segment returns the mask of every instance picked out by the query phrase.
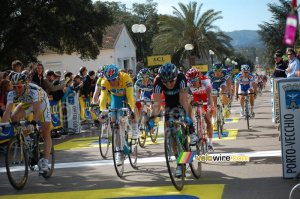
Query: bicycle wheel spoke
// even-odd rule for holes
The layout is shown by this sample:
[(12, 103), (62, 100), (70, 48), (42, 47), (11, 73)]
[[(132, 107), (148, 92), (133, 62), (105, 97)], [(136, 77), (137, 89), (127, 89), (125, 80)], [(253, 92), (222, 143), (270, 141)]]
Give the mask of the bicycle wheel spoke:
[(121, 178), (123, 174), (124, 170), (124, 152), (123, 148), (120, 147), (120, 138), (119, 133), (116, 132), (116, 130), (120, 131), (118, 130), (120, 129), (114, 129), (112, 133), (112, 140), (113, 138), (112, 145), (112, 150), (114, 165), (117, 175)]
[(131, 140), (130, 145), (129, 143), (130, 147), (130, 152), (129, 157), (130, 163), (133, 168), (137, 168), (138, 151), (138, 144), (136, 140)]
[(18, 190), (22, 189), (25, 185), (28, 177), (28, 157), (27, 152), (23, 144), (16, 136), (9, 141), (7, 148), (6, 155), (6, 165), (7, 175), (11, 184), (14, 188)]
[(142, 112), (140, 117), (139, 119), (138, 128), (140, 133), (139, 133), (141, 136), (140, 135), (138, 141), (141, 148), (142, 146), (142, 149), (145, 145), (146, 139), (147, 139), (147, 135), (145, 123), (146, 122), (145, 119), (146, 121), (145, 117), (146, 113), (144, 112)]
[(110, 129), (110, 125), (105, 123), (106, 124), (100, 124), (100, 126), (99, 131), (100, 129), (99, 138), (99, 146), (100, 154), (102, 157), (102, 158), (106, 159), (107, 157), (108, 152), (111, 141)]

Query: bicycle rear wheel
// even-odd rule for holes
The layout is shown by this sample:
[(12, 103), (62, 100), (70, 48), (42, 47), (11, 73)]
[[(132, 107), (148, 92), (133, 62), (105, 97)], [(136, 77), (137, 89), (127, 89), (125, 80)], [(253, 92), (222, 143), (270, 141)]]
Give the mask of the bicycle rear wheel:
[(141, 137), (140, 135), (138, 141), (138, 142), (141, 148), (142, 146), (142, 149), (145, 145), (146, 139), (147, 139), (146, 124), (146, 112), (142, 111), (144, 112), (141, 112), (141, 113), (138, 124), (138, 128), (140, 132)]
[(102, 158), (106, 159), (107, 157), (108, 152), (111, 141), (110, 130), (110, 125), (106, 123), (102, 124), (100, 124), (99, 131), (99, 146), (100, 154), (102, 157)]
[[(119, 143), (120, 143), (120, 135), (118, 135), (120, 130), (120, 129), (113, 128), (112, 137), (112, 150), (114, 165), (117, 175), (121, 178), (124, 172), (124, 157), (125, 159), (124, 153), (124, 149), (121, 147), (116, 144)], [(119, 161), (117, 160), (118, 156), (118, 154), (120, 154), (120, 158)], [(117, 143), (117, 137), (119, 138)]]
[[(165, 154), (166, 162), (168, 170), (169, 175), (173, 184), (176, 189), (180, 191), (183, 189), (185, 177), (185, 165), (181, 165), (181, 171), (182, 175), (180, 177), (176, 177), (175, 174), (176, 169), (178, 165), (177, 164), (177, 159), (180, 153), (174, 139), (176, 139), (174, 135), (173, 137), (171, 130), (167, 130), (165, 134), (165, 144), (164, 142)], [(173, 148), (172, 146), (173, 144)]]
[(28, 177), (28, 153), (24, 145), (24, 142), (17, 137), (14, 137), (9, 141), (7, 146), (5, 158), (6, 162), (6, 169), (8, 178), (11, 184), (14, 188), (18, 190), (22, 189), (25, 185), (27, 181)]
[(198, 141), (196, 145), (197, 151), (195, 153), (192, 163), (189, 164), (191, 168), (192, 173), (195, 178), (198, 179), (201, 177), (202, 171), (202, 166), (200, 160), (198, 163), (198, 160), (196, 156), (200, 156), (201, 154), (200, 150), (200, 146), (202, 143)]
[(246, 103), (245, 112), (245, 118), (247, 122), (247, 128), (249, 129), (250, 128), (249, 123), (250, 114), (249, 111), (248, 103)]
[[(55, 165), (55, 154), (53, 145), (52, 145), (50, 153), (50, 158), (48, 160), (49, 169), (48, 172), (45, 172), (41, 174), (45, 179), (47, 179), (51, 177), (53, 173)], [(38, 147), (39, 155), (38, 159), (40, 160), (44, 158), (44, 148), (45, 146), (43, 137), (39, 136), (37, 136), (38, 140), (38, 143), (37, 141), (39, 148)], [(40, 141), (41, 139), (41, 143)]]

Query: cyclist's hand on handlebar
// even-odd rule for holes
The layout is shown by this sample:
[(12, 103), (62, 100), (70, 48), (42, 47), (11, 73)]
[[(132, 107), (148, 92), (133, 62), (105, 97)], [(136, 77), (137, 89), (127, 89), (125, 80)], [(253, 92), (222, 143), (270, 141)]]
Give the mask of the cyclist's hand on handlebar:
[(155, 125), (154, 120), (150, 120), (149, 124), (150, 130), (154, 128)]
[(186, 122), (190, 125), (193, 123), (191, 119), (189, 118), (188, 114), (186, 114), (185, 119)]

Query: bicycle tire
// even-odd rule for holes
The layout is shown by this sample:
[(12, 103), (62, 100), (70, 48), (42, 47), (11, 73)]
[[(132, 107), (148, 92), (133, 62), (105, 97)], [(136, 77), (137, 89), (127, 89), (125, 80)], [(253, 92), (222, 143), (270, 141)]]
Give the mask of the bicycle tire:
[(146, 127), (145, 123), (146, 123), (145, 119), (146, 121), (146, 112), (142, 111), (144, 112), (141, 112), (141, 116), (140, 116), (138, 124), (138, 128), (140, 132), (140, 135), (144, 135), (144, 138), (141, 137), (143, 136), (139, 136), (138, 141), (138, 142), (140, 146), (140, 147), (144, 148), (147, 137)]
[[(16, 189), (19, 190), (23, 189), (27, 181), (28, 177), (28, 153), (23, 141), (18, 137), (13, 137), (8, 143), (5, 156), (5, 162), (7, 174), (9, 180), (11, 185)], [(15, 166), (18, 165), (20, 166)]]
[(137, 167), (138, 151), (138, 142), (135, 140), (130, 139), (132, 140), (129, 143), (130, 150), (130, 154), (128, 154), (129, 160), (131, 165), (135, 170)]
[(52, 175), (54, 170), (55, 164), (55, 156), (54, 147), (52, 146), (51, 148), (49, 161), (48, 162), (48, 166), (49, 164), (50, 168), (48, 172), (42, 174), (42, 175), (45, 179), (49, 179)]
[(177, 155), (178, 157), (179, 155), (178, 147), (176, 147), (175, 151), (173, 151), (172, 144), (172, 142), (175, 136), (173, 136), (171, 131), (169, 130), (167, 130), (165, 134), (165, 138), (164, 147), (166, 162), (168, 170), (169, 175), (171, 179), (173, 185), (176, 189), (180, 191), (182, 190), (184, 186), (185, 177), (185, 165), (182, 165), (181, 168), (182, 172), (182, 176), (178, 178), (175, 176), (175, 172), (177, 167), (177, 162), (176, 164), (177, 159)]
[(107, 156), (109, 148), (111, 142), (109, 132), (110, 125), (108, 124), (106, 124), (106, 129), (104, 128), (105, 124), (100, 124), (99, 131), (99, 149), (101, 157), (105, 159), (107, 158)]
[[(117, 131), (120, 131), (120, 129), (119, 129), (115, 127), (114, 126), (112, 133), (112, 150), (114, 166), (117, 174), (120, 178), (122, 178), (124, 171), (124, 151), (121, 147), (120, 150), (117, 150), (116, 146)], [(121, 153), (122, 157), (121, 159), (121, 163), (119, 166), (117, 163), (117, 153)]]
[(200, 149), (200, 145), (203, 143), (198, 141), (196, 145), (197, 152), (196, 150), (193, 160), (193, 162), (188, 165), (190, 166), (193, 176), (197, 179), (199, 179), (201, 177), (202, 171), (202, 165), (200, 160), (198, 163), (198, 160), (196, 156), (196, 155), (199, 156), (201, 155)]
[(153, 133), (150, 133), (150, 137), (152, 142), (155, 143), (158, 136), (159, 124), (159, 122), (158, 122), (154, 129)]
[(221, 110), (220, 106), (218, 106), (217, 111), (217, 125), (218, 137), (220, 140), (222, 136), (220, 135), (222, 134), (221, 129), (221, 122), (222, 124), (221, 117)]

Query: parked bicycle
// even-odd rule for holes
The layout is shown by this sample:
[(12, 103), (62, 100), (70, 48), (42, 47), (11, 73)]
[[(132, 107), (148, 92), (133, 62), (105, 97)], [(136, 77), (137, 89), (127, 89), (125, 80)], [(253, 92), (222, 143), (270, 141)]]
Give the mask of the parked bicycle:
[[(28, 168), (32, 171), (39, 170), (39, 175), (42, 175), (46, 179), (50, 178), (54, 171), (55, 159), (54, 147), (52, 146), (50, 154), (49, 163), (50, 168), (48, 172), (41, 171), (43, 157), (44, 157), (43, 153), (44, 149), (43, 137), (38, 129), (34, 128), (33, 132), (28, 132), (26, 125), (30, 123), (27, 121), (18, 121), (16, 122), (12, 122), (0, 123), (1, 131), (3, 127), (13, 126), (17, 131), (16, 136), (8, 142), (5, 156), (6, 164), (7, 175), (11, 184), (14, 188), (18, 190), (22, 189), (25, 185), (27, 181), (28, 177)], [(24, 132), (26, 132), (30, 136), (29, 138), (25, 137)]]
[(136, 101), (139, 102), (143, 105), (143, 109), (142, 107), (141, 111), (138, 124), (138, 128), (141, 134), (141, 135), (138, 140), (139, 142), (140, 147), (144, 148), (146, 140), (148, 136), (149, 133), (150, 135), (151, 141), (154, 142), (156, 141), (158, 134), (159, 125), (159, 121), (155, 123), (155, 128), (153, 129), (153, 133), (149, 132), (147, 125), (148, 118), (149, 118), (152, 112), (151, 104), (152, 105), (153, 105), (153, 101), (149, 99), (141, 99)]

